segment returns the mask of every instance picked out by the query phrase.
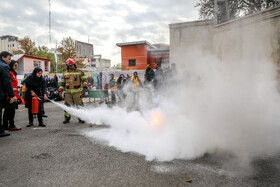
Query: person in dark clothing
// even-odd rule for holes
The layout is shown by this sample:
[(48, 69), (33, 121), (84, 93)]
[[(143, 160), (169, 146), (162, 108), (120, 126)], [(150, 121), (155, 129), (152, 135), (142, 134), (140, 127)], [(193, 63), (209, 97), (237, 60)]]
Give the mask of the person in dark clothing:
[(13, 103), (9, 103), (10, 97), (6, 97), (8, 98), (4, 100), (4, 108), (5, 108), (3, 117), (3, 121), (4, 129), (12, 131), (21, 130), (21, 128), (16, 127), (14, 123), (15, 111), (17, 108), (18, 110), (18, 104), (22, 103), (21, 102), (18, 92), (18, 83), (16, 75), (17, 75), (17, 68), (18, 64), (16, 61), (12, 60), (10, 64), (9, 63), (11, 78), (11, 82), (15, 96), (17, 97), (17, 101), (19, 102)]
[(37, 115), (39, 123), (39, 126), (43, 127), (47, 126), (43, 123), (42, 116), (42, 101), (43, 99), (47, 100), (48, 98), (46, 95), (46, 86), (44, 78), (42, 76), (42, 69), (38, 67), (36, 67), (33, 71), (33, 73), (24, 80), (27, 90), (26, 89), (25, 105), (28, 109), (29, 124), (26, 126), (29, 127), (33, 126), (33, 122), (32, 105), (32, 97), (35, 96), (39, 97), (42, 100), (40, 101), (39, 102), (39, 110)]
[(143, 83), (147, 84), (152, 83), (154, 79), (155, 75), (155, 74), (150, 65), (149, 63), (147, 66), (147, 68), (145, 74), (145, 82)]
[(99, 75), (97, 76), (96, 89), (101, 89), (100, 80), (100, 76)]
[(59, 87), (58, 82), (58, 78), (56, 74), (55, 74), (53, 79), (54, 79), (55, 88), (58, 88)]
[(3, 124), (2, 123), (2, 113), (3, 103), (3, 99), (6, 99), (6, 96), (8, 96), (12, 99), (10, 99), (10, 103), (12, 103), (17, 102), (17, 98), (16, 98), (11, 84), (11, 80), (10, 69), (8, 65), (11, 61), (11, 58), (12, 54), (6, 51), (4, 51), (0, 53), (0, 137), (8, 136), (10, 135), (9, 133), (5, 133)]
[(109, 86), (111, 90), (111, 95), (112, 103), (115, 104), (116, 102), (116, 96), (115, 92), (117, 91), (117, 86), (116, 82), (114, 78), (114, 74), (110, 74), (110, 77)]
[(88, 87), (90, 90), (93, 86), (94, 84), (94, 80), (91, 75), (89, 78), (88, 76)]
[(156, 89), (160, 88), (162, 83), (163, 75), (164, 74), (162, 69), (161, 68), (159, 64), (156, 64), (156, 68), (154, 82), (154, 88)]
[(121, 103), (125, 98), (126, 96), (123, 90), (123, 89), (125, 82), (124, 75), (122, 74), (120, 75), (119, 76), (117, 82), (117, 94), (120, 101)]
[(50, 79), (50, 83), (49, 87), (56, 88), (57, 89), (58, 88), (56, 82), (54, 78), (52, 78)]

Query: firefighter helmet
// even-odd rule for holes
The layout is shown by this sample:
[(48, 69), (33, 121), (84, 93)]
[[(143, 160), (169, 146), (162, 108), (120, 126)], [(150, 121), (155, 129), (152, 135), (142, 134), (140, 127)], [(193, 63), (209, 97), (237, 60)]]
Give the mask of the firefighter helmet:
[(76, 63), (73, 59), (69, 58), (68, 59), (66, 62), (66, 66), (68, 66), (76, 64)]

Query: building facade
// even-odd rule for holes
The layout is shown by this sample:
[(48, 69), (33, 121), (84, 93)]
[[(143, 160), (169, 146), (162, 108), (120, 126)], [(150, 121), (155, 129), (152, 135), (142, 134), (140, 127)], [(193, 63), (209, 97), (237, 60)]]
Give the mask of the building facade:
[(116, 45), (121, 48), (121, 56), (122, 70), (143, 70), (147, 68), (147, 64), (150, 64), (152, 68), (154, 68), (156, 63), (160, 64), (164, 64), (169, 63), (169, 45), (159, 44), (154, 45), (146, 41), (137, 41), (135, 42), (117, 43)]
[(88, 43), (79, 41), (76, 40), (75, 42), (76, 56), (78, 57), (85, 58), (89, 58), (93, 57), (94, 53), (94, 51), (93, 44)]
[(111, 66), (111, 61), (108, 59), (101, 58), (103, 57), (100, 55), (94, 55), (94, 57), (93, 61), (91, 65), (99, 69), (108, 68), (112, 67)]
[(13, 50), (17, 50), (19, 49), (19, 45), (17, 41), (18, 41), (18, 37), (9, 35), (3, 35), (5, 36), (0, 36), (0, 51), (7, 51), (12, 53)]
[(18, 62), (18, 73), (19, 75), (30, 74), (35, 69), (33, 68), (40, 67), (43, 71), (43, 75), (48, 75), (50, 71), (50, 59), (39, 57), (34, 56), (30, 55), (22, 54), (18, 54), (20, 55), (16, 55), (12, 56), (12, 60), (14, 60)]

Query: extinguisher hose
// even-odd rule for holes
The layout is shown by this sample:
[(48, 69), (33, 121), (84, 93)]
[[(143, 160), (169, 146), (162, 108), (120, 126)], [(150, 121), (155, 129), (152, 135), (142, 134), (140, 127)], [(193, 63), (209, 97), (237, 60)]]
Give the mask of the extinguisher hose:
[(35, 96), (32, 97), (36, 97), (40, 102), (42, 100), (37, 96), (35, 92), (34, 91)]

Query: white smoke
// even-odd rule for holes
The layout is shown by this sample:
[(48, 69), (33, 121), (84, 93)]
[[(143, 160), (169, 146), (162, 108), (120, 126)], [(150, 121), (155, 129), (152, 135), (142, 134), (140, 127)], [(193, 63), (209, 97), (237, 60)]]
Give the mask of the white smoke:
[[(175, 159), (192, 159), (202, 156), (206, 153), (213, 153), (219, 151), (225, 151), (244, 161), (251, 161), (256, 158), (275, 154), (280, 151), (280, 98), (277, 90), (276, 67), (264, 53), (265, 48), (260, 41), (257, 48), (246, 49), (247, 56), (239, 57), (236, 51), (232, 51), (232, 56), (225, 61), (221, 61), (214, 54), (202, 52), (195, 47), (189, 50), (182, 59), (182, 63), (177, 62), (178, 72), (175, 85), (165, 85), (159, 97), (147, 95), (140, 98), (140, 111), (129, 111), (125, 108), (116, 107), (110, 108), (103, 106), (95, 108), (74, 109), (63, 106), (61, 107), (89, 123), (100, 125), (105, 124), (111, 128), (95, 129), (85, 132), (86, 136), (99, 140), (105, 140), (109, 146), (113, 146), (124, 152), (135, 152), (146, 156), (147, 160), (169, 161)], [(148, 103), (154, 102), (158, 103), (152, 107)], [(255, 45), (245, 43), (243, 47)]]
[[(63, 107), (68, 111), (89, 123), (96, 124), (105, 124), (110, 126), (110, 128), (95, 130), (84, 133), (89, 137), (106, 141), (108, 145), (113, 146), (122, 151), (127, 152), (135, 152), (146, 156), (147, 160), (152, 160), (167, 161), (175, 159), (191, 159), (202, 156), (206, 153), (212, 153), (220, 150), (228, 152), (245, 160), (251, 160), (256, 157), (273, 154), (277, 153), (280, 149), (279, 123), (280, 119), (279, 113), (280, 109), (279, 95), (276, 88), (275, 74), (273, 64), (261, 61), (253, 65), (248, 66), (244, 61), (230, 66), (215, 59), (209, 59), (208, 55), (208, 60), (200, 65), (198, 60), (187, 80), (183, 77), (176, 79), (179, 83), (174, 86), (169, 85), (165, 95), (160, 96), (160, 103), (157, 108), (148, 108), (142, 107), (140, 111), (127, 112), (126, 109), (118, 107), (109, 108), (104, 106), (93, 108), (78, 109)], [(180, 71), (184, 76), (184, 72), (190, 72), (189, 68), (185, 70), (181, 68)]]

